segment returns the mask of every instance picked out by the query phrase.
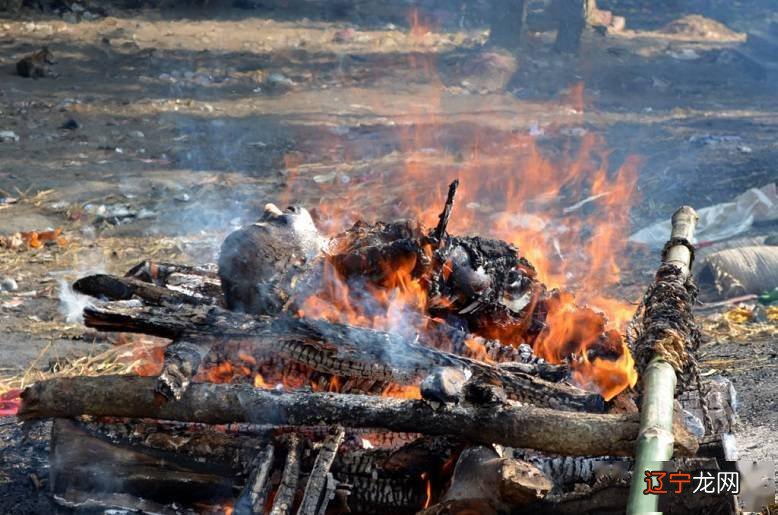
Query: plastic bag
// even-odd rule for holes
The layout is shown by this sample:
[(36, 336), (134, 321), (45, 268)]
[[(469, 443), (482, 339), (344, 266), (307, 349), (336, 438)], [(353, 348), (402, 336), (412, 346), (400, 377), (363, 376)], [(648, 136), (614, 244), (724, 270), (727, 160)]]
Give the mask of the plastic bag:
[[(734, 201), (718, 204), (703, 208), (697, 211), (700, 218), (695, 233), (695, 240), (701, 242), (713, 242), (727, 239), (747, 231), (754, 222), (761, 222), (778, 220), (778, 193), (775, 182), (760, 188), (752, 188), (738, 196)], [(671, 229), (671, 223), (668, 219), (655, 223), (636, 232), (629, 237), (629, 241), (645, 244), (657, 248), (662, 247), (669, 238)]]

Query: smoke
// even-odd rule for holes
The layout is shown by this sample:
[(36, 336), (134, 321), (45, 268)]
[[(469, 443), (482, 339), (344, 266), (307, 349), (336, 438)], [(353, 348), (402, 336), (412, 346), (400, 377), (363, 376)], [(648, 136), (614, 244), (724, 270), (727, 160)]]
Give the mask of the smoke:
[(59, 311), (65, 318), (68, 323), (83, 323), (83, 309), (93, 305), (90, 297), (77, 293), (71, 288), (70, 283), (63, 279), (58, 280), (59, 288), (59, 298), (60, 302)]

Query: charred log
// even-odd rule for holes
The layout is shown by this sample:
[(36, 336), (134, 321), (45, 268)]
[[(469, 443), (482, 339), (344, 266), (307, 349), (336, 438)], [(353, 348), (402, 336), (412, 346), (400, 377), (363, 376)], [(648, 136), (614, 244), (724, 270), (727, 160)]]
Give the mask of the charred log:
[(97, 274), (84, 277), (76, 281), (73, 285), (74, 290), (85, 295), (112, 300), (128, 300), (134, 297), (138, 297), (148, 304), (157, 305), (177, 305), (182, 304), (197, 305), (213, 303), (213, 299), (179, 292), (152, 284), (130, 277), (121, 278), (103, 274)]
[(273, 445), (268, 444), (259, 451), (252, 465), (252, 471), (241, 494), (236, 501), (234, 507), (234, 513), (237, 515), (251, 515), (264, 513), (267, 500), (270, 490), (270, 477), (273, 467), (275, 455), (275, 449)]
[[(230, 464), (211, 459), (207, 464), (178, 453), (135, 447), (131, 448), (115, 445), (83, 429), (72, 422), (60, 419), (55, 421), (52, 430), (50, 483), (53, 495), (73, 505), (83, 504), (90, 496), (94, 499), (97, 493), (103, 493), (104, 508), (114, 506), (118, 503), (117, 492), (122, 492), (122, 503), (137, 502), (134, 507), (147, 510), (151, 500), (164, 504), (174, 502), (193, 502), (199, 500), (222, 499), (231, 497), (234, 484), (234, 472)], [(110, 474), (105, 474), (105, 467), (110, 467)]]
[(330, 468), (333, 462), (345, 435), (343, 427), (335, 427), (324, 441), (318, 454), (306, 485), (301, 503), (297, 515), (322, 515), (334, 493), (334, 480), (330, 472)]
[(174, 338), (183, 335), (210, 335), (245, 339), (260, 347), (274, 349), (288, 359), (302, 363), (318, 371), (348, 376), (405, 383), (423, 377), (436, 366), (450, 366), (470, 370), (472, 374), (501, 386), (511, 398), (535, 404), (574, 410), (602, 411), (605, 403), (598, 394), (588, 393), (564, 383), (553, 383), (522, 372), (509, 372), (493, 365), (438, 350), (390, 333), (315, 320), (288, 317), (271, 319), (234, 313), (212, 306), (205, 309), (180, 307), (176, 309), (134, 307), (112, 304), (99, 307), (87, 307), (84, 311), (85, 325), (104, 330), (136, 332)]
[[(53, 379), (39, 382), (25, 390), (18, 416), (25, 420), (46, 417), (73, 417), (81, 414), (189, 421), (217, 424), (240, 422), (305, 425), (325, 424), (352, 427), (374, 427), (404, 432), (411, 431), (434, 435), (450, 435), (476, 443), (527, 447), (565, 455), (631, 455), (639, 423), (635, 416), (576, 413), (507, 404), (494, 406), (448, 406), (435, 410), (425, 401), (410, 401), (359, 395), (282, 392), (257, 389), (240, 385), (210, 384), (192, 384), (179, 401), (159, 403), (154, 392), (155, 378), (123, 376), (103, 376)], [(696, 451), (696, 441), (677, 428), (676, 439), (683, 453)]]
[(270, 513), (272, 515), (287, 515), (291, 512), (297, 488), (300, 471), (300, 442), (299, 437), (293, 433), (287, 438), (287, 453), (280, 483), (276, 493)]

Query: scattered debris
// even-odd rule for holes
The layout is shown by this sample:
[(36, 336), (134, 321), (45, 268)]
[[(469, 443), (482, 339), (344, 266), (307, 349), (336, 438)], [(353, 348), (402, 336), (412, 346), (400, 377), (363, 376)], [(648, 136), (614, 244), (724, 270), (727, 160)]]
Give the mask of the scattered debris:
[(293, 80), (280, 73), (271, 73), (266, 80), (266, 86), (270, 92), (281, 93), (289, 91), (297, 85)]
[(47, 47), (43, 47), (40, 51), (25, 57), (16, 63), (16, 68), (17, 74), (23, 77), (36, 79), (46, 77), (55, 77), (56, 75), (48, 67), (56, 63), (51, 52)]
[(746, 40), (746, 34), (735, 32), (730, 29), (718, 21), (695, 14), (686, 16), (670, 22), (657, 31), (662, 34), (666, 34), (675, 36), (680, 39), (741, 42)]
[(0, 236), (0, 247), (12, 250), (23, 250), (31, 248), (40, 248), (46, 245), (56, 245), (63, 246), (67, 244), (67, 240), (61, 235), (62, 229), (58, 228), (53, 230), (17, 232), (8, 236)]
[(0, 196), (0, 209), (2, 209), (10, 206), (17, 203), (19, 199), (14, 197)]
[(0, 280), (0, 291), (15, 291), (19, 288), (16, 280), (11, 277), (5, 277)]
[(19, 142), (19, 136), (14, 132), (10, 130), (4, 130), (0, 132), (0, 142)]
[(94, 216), (97, 223), (104, 221), (111, 224), (118, 224), (127, 219), (133, 219), (137, 220), (148, 219), (156, 217), (156, 213), (146, 208), (138, 208), (129, 204), (116, 204), (112, 205), (98, 204), (86, 204), (83, 208), (84, 213)]
[(335, 33), (333, 37), (333, 41), (340, 43), (346, 43), (350, 42), (356, 37), (357, 32), (354, 28), (348, 28), (339, 30)]
[[(709, 206), (698, 210), (699, 220), (697, 227), (697, 240), (701, 242), (713, 242), (727, 239), (747, 231), (754, 222), (765, 222), (778, 220), (778, 193), (775, 182), (760, 188), (752, 188), (738, 196), (732, 201)], [(657, 248), (664, 244), (664, 239), (670, 228), (669, 223), (665, 221), (659, 221), (634, 233), (629, 237), (629, 241), (645, 244)]]
[(736, 135), (713, 135), (706, 133), (701, 134), (694, 134), (688, 139), (689, 143), (699, 146), (716, 146), (720, 144), (724, 144), (740, 142), (742, 138)]
[(75, 130), (80, 128), (80, 125), (74, 118), (70, 118), (64, 122), (60, 127), (60, 129), (69, 130)]

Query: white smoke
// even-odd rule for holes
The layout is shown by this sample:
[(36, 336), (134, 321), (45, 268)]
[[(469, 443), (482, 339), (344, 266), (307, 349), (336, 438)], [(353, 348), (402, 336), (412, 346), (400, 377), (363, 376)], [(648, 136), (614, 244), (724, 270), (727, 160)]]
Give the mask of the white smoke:
[(65, 318), (68, 323), (83, 323), (83, 312), (84, 308), (93, 305), (90, 297), (77, 293), (71, 288), (70, 283), (62, 279), (58, 280), (59, 288), (59, 296), (60, 304), (59, 309), (61, 313)]

